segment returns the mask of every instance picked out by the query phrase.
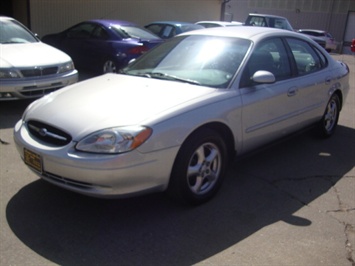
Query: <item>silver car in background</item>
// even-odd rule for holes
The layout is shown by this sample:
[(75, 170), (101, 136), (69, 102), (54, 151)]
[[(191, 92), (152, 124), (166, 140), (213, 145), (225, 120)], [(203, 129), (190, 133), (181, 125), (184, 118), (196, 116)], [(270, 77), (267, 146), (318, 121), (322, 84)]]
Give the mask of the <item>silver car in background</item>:
[(323, 30), (307, 29), (300, 29), (296, 31), (314, 38), (318, 38), (322, 39), (325, 43), (325, 49), (329, 52), (333, 51), (337, 49), (337, 43), (334, 38), (330, 33)]
[(7, 17), (0, 17), (0, 100), (13, 100), (20, 99), (37, 98), (61, 88), (74, 83), (78, 81), (78, 74), (70, 57), (64, 53), (50, 46), (43, 43), (29, 30), (19, 22), (14, 19)]
[(321, 136), (330, 137), (335, 131), (339, 115), (349, 89), (349, 70), (346, 64), (334, 60), (317, 43), (298, 33), (276, 29), (244, 26), (212, 28), (189, 32), (173, 38), (146, 53), (130, 64), (119, 74), (107, 74), (75, 84), (46, 96), (30, 105), (14, 128), (14, 136), (18, 151), (25, 163), (44, 180), (63, 188), (90, 196), (103, 197), (124, 197), (151, 192), (164, 191), (179, 201), (190, 204), (200, 204), (212, 198), (221, 186), (229, 162), (235, 154), (241, 155), (304, 128), (316, 125)]

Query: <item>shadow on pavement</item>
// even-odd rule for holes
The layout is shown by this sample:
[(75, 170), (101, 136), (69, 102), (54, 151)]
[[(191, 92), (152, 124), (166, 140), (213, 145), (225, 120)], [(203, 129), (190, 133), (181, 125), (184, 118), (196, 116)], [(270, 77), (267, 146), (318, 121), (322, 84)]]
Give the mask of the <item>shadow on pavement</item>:
[(8, 223), (12, 230), (21, 241), (31, 249), (52, 262), (62, 265), (103, 265), (107, 264), (124, 265), (191, 265), (206, 259), (226, 249), (252, 235), (265, 226), (281, 221), (297, 226), (308, 226), (312, 224), (311, 220), (293, 214), (325, 193), (355, 166), (354, 151), (348, 147), (349, 141), (354, 141), (355, 129), (339, 126), (335, 135), (328, 139), (316, 139), (311, 132), (305, 132), (274, 146), (233, 162), (220, 192), (212, 201), (198, 207), (187, 207), (178, 205), (170, 201), (162, 193), (129, 199), (105, 200), (86, 197), (63, 190), (39, 180), (24, 187), (9, 201), (6, 211)]

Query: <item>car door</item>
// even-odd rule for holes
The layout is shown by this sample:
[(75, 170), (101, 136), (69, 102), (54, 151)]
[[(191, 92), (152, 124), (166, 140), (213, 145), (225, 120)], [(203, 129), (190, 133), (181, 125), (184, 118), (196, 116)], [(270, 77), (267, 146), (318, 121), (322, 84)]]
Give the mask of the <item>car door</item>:
[(329, 97), (329, 92), (336, 77), (332, 77), (332, 73), (327, 68), (327, 60), (324, 54), (325, 50), (320, 50), (312, 44), (306, 41), (294, 38), (287, 38), (286, 40), (292, 53), (296, 67), (297, 77), (294, 78), (294, 83), (297, 83), (298, 96), (302, 99), (299, 112), (303, 119), (303, 124), (308, 124), (320, 120), (323, 113)]
[(82, 61), (88, 68), (93, 69), (101, 69), (104, 60), (110, 59), (112, 60), (116, 58), (117, 54), (115, 54), (114, 43), (118, 43), (118, 41), (110, 39), (110, 35), (104, 27), (98, 24), (92, 29), (90, 37), (83, 41), (82, 51), (85, 55)]
[(62, 50), (69, 54), (72, 58), (75, 64), (79, 66), (85, 66), (87, 63), (88, 52), (86, 48), (86, 43), (90, 40), (92, 33), (95, 28), (95, 24), (91, 23), (82, 23), (67, 30), (64, 38), (61, 43)]
[[(300, 108), (301, 100), (298, 94), (298, 84), (294, 82), (291, 65), (285, 44), (281, 38), (272, 38), (264, 41), (257, 46), (253, 51), (243, 71), (240, 83), (240, 91), (243, 103), (242, 119), (243, 137), (243, 151), (247, 151), (291, 132), (296, 128), (300, 118), (298, 115)], [(276, 79), (274, 83), (257, 84), (252, 79), (253, 74), (260, 70), (264, 70), (273, 73)]]

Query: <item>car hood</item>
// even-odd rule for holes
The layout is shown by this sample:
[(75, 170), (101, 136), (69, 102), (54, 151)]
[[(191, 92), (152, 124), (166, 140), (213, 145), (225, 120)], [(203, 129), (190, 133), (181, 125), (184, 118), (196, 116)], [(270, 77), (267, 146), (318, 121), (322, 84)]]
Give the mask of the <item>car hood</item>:
[(80, 138), (92, 132), (106, 128), (121, 126), (136, 125), (147, 125), (165, 116), (173, 115), (193, 102), (199, 101), (204, 97), (210, 97), (215, 93), (219, 93), (217, 89), (178, 82), (139, 77), (129, 76), (117, 74), (107, 74), (84, 81), (55, 92), (37, 101), (29, 108), (25, 114), (25, 120), (36, 120), (50, 124), (59, 128), (69, 133), (75, 138)]
[(36, 43), (6, 44), (0, 45), (0, 67), (4, 68), (17, 67), (29, 67), (51, 65), (56, 65), (59, 63), (63, 63), (67, 62), (71, 60), (69, 56), (55, 48), (52, 47), (41, 42)]

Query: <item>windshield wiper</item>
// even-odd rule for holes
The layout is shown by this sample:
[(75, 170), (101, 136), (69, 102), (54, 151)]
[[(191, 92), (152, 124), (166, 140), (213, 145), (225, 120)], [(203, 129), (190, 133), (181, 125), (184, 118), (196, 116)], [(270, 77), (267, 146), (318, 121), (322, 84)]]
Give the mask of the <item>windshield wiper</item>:
[(144, 72), (140, 73), (142, 72), (136, 73), (129, 73), (129, 71), (124, 71), (126, 70), (122, 69), (117, 73), (121, 74), (130, 75), (144, 77), (151, 78), (151, 76), (149, 72)]
[(123, 69), (118, 73), (122, 74), (131, 75), (149, 78), (168, 79), (177, 81), (184, 82), (195, 85), (201, 85), (201, 83), (195, 80), (187, 79), (188, 78), (183, 78), (173, 75), (165, 73), (159, 72), (145, 72), (133, 73), (129, 73), (129, 71), (126, 71)]
[(172, 79), (172, 80), (184, 82), (195, 85), (201, 85), (201, 83), (195, 80), (188, 79), (179, 77), (178, 76), (172, 75), (165, 73), (157, 72), (154, 72), (150, 73), (146, 73), (145, 76), (149, 76), (148, 75), (154, 78), (163, 78)]

